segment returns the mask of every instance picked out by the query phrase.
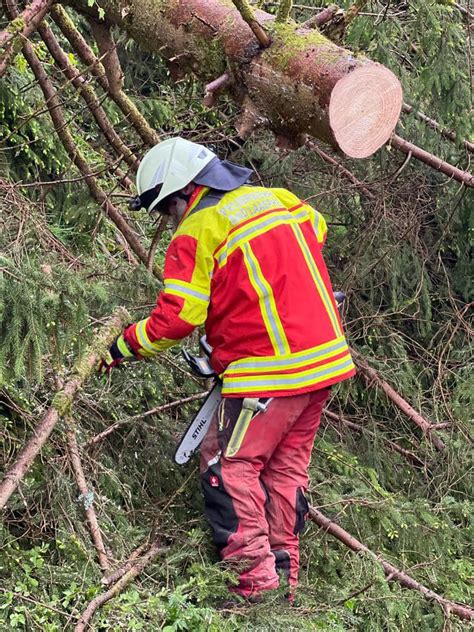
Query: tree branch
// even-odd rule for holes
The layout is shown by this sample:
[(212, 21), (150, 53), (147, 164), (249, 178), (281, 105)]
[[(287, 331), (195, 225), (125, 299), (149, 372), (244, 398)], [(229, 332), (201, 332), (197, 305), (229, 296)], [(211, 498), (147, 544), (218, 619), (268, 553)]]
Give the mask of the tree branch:
[(469, 187), (474, 187), (474, 177), (471, 173), (462, 170), (446, 162), (434, 155), (394, 134), (388, 144), (401, 151), (406, 154), (411, 153), (413, 157), (426, 164), (432, 168)]
[(52, 0), (33, 0), (33, 2), (24, 9), (17, 17), (13, 18), (11, 22), (5, 30), (0, 33), (0, 48), (5, 46), (5, 51), (0, 59), (0, 78), (4, 75), (9, 65), (12, 61), (17, 52), (16, 41), (18, 38), (27, 39), (37, 28), (40, 23), (51, 7)]
[(93, 372), (102, 354), (107, 350), (114, 339), (121, 331), (124, 324), (130, 321), (130, 317), (125, 309), (118, 309), (110, 318), (99, 333), (93, 343), (75, 365), (73, 371), (73, 376), (55, 396), (50, 407), (34, 431), (33, 435), (24, 447), (14, 464), (10, 467), (0, 485), (0, 510), (4, 507), (47, 440), (59, 419), (67, 414), (78, 391)]
[(115, 43), (109, 26), (103, 23), (91, 18), (89, 22), (93, 34), (96, 41), (107, 78), (110, 94), (113, 95), (122, 91), (123, 85), (123, 74), (117, 52)]
[[(445, 138), (453, 142), (457, 142), (457, 138), (455, 132), (442, 127), (437, 121), (429, 117), (422, 112), (416, 110), (411, 106), (405, 103), (404, 103), (402, 107), (402, 111), (406, 113), (413, 113), (415, 117), (419, 119), (424, 122), (427, 126), (434, 130), (438, 132)], [(474, 143), (468, 141), (465, 138), (462, 142), (464, 146), (469, 152), (474, 153)]]
[(93, 504), (93, 494), (90, 490), (85, 477), (79, 453), (79, 449), (76, 437), (76, 432), (74, 420), (69, 416), (66, 417), (67, 433), (67, 444), (70, 462), (83, 503), (92, 541), (96, 550), (99, 563), (101, 569), (106, 570), (110, 567), (103, 541), (101, 532)]
[(139, 164), (137, 158), (116, 132), (100, 103), (99, 99), (92, 86), (87, 83), (82, 75), (74, 68), (51, 30), (47, 24), (43, 24), (38, 27), (38, 31), (57, 65), (83, 98), (102, 132), (114, 151), (118, 156), (122, 156), (126, 163), (136, 172)]
[(445, 612), (452, 612), (463, 619), (472, 620), (474, 617), (474, 610), (467, 606), (450, 601), (442, 597), (433, 591), (425, 587), (406, 573), (400, 570), (382, 558), (376, 555), (366, 546), (351, 535), (341, 527), (332, 521), (314, 507), (309, 507), (309, 518), (353, 551), (360, 552), (365, 552), (373, 555), (382, 566), (386, 575), (388, 580), (395, 580), (405, 587), (420, 592), (423, 596), (429, 600), (433, 600), (440, 604)]
[(52, 7), (51, 16), (71, 45), (81, 60), (86, 66), (90, 66), (92, 72), (97, 79), (100, 85), (111, 97), (123, 113), (130, 121), (138, 134), (145, 144), (152, 146), (160, 142), (160, 138), (157, 132), (151, 127), (135, 105), (125, 93), (121, 90), (114, 92), (114, 88), (110, 87), (103, 64), (98, 60), (85, 40), (77, 29), (64, 8), (57, 4)]
[(265, 48), (270, 45), (271, 41), (265, 30), (257, 20), (252, 8), (247, 0), (231, 0), (239, 12), (242, 18), (249, 26), (261, 46)]
[(441, 451), (445, 449), (445, 444), (432, 430), (432, 424), (428, 421), (419, 413), (400, 395), (384, 380), (380, 376), (374, 369), (369, 366), (363, 358), (352, 349), (351, 352), (356, 362), (358, 370), (362, 373), (368, 385), (375, 384), (381, 387), (390, 400), (421, 429), (424, 434), (429, 437), (437, 450)]

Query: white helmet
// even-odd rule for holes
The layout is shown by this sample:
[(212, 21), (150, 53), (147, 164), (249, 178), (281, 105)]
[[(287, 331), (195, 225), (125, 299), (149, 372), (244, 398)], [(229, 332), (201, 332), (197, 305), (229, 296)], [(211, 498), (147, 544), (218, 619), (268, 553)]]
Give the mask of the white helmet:
[(161, 200), (189, 184), (216, 155), (211, 151), (202, 145), (191, 142), (180, 137), (176, 137), (164, 141), (156, 145), (145, 154), (138, 168), (136, 182), (139, 196), (161, 184), (161, 188), (157, 196), (149, 205), (145, 203), (149, 211), (156, 207)]

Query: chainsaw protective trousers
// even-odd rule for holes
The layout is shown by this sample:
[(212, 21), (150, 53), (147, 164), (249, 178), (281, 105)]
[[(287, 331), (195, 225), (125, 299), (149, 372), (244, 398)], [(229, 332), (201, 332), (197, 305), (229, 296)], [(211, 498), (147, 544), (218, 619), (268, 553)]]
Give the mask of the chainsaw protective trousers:
[(242, 423), (242, 399), (226, 398), (220, 403), (201, 448), (201, 479), (205, 503), (205, 511), (221, 556), (239, 574), (239, 585), (230, 589), (246, 597), (279, 587), (279, 571), (285, 573), (291, 587), (297, 586), (299, 560), (299, 534), (303, 527), (309, 507), (304, 495), (308, 485), (308, 468), (315, 435), (318, 429), (322, 410), (329, 394), (329, 388), (303, 394), (273, 398), (266, 411), (258, 413), (249, 421)]

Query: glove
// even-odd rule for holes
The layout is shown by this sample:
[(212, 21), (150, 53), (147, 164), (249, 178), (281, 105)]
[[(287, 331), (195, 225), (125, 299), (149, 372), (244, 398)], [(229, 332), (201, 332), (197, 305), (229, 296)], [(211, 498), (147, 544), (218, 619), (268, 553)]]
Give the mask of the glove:
[(102, 375), (108, 374), (112, 369), (120, 364), (125, 360), (130, 358), (135, 357), (123, 338), (123, 334), (120, 334), (114, 341), (105, 355), (101, 359), (97, 367), (98, 373)]

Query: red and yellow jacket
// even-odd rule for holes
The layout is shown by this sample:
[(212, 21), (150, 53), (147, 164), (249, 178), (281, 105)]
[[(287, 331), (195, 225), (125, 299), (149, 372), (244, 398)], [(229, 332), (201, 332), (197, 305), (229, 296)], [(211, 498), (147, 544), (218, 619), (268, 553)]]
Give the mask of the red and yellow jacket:
[(164, 269), (164, 289), (159, 295), (156, 307), (148, 318), (130, 326), (124, 332), (124, 340), (138, 357), (152, 356), (170, 347), (189, 334), (197, 326), (204, 324), (208, 341), (213, 348), (212, 366), (223, 379), (222, 395), (232, 397), (293, 395), (326, 387), (352, 376), (355, 370), (342, 329), (322, 251), (326, 235), (326, 223), (322, 215), (287, 190), (245, 185), (225, 193), (198, 187), (167, 251)]

